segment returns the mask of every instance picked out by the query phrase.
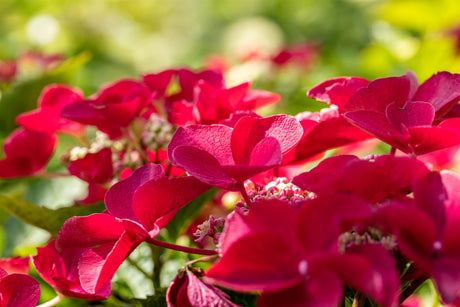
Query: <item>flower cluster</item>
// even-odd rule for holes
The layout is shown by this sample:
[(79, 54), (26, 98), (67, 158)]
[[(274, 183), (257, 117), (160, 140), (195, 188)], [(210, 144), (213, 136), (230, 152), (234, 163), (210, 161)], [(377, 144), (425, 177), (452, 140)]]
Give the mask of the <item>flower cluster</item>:
[[(308, 91), (307, 95), (330, 105), (318, 112), (305, 112), (292, 116), (281, 114), (265, 117), (256, 113), (256, 109), (279, 100), (279, 95), (261, 90), (251, 90), (249, 82), (227, 88), (222, 73), (210, 70), (171, 69), (133, 79), (118, 80), (104, 86), (95, 94), (86, 97), (81, 90), (64, 85), (50, 85), (43, 90), (36, 109), (17, 116), (18, 128), (3, 142), (4, 157), (0, 162), (0, 178), (12, 178), (30, 176), (73, 176), (87, 183), (88, 196), (75, 202), (88, 206), (103, 201), (106, 209), (86, 216), (71, 216), (61, 227), (59, 233), (32, 257), (33, 264), (43, 280), (54, 288), (60, 298), (103, 300), (111, 296), (111, 279), (119, 267), (140, 244), (205, 256), (186, 263), (166, 291), (167, 306), (236, 306), (229, 293), (246, 293), (255, 296), (256, 306), (341, 306), (345, 300), (354, 300), (353, 306), (365, 306), (370, 302), (386, 307), (396, 306), (408, 299), (423, 282), (432, 279), (444, 304), (460, 304), (460, 210), (460, 176), (450, 170), (433, 168), (450, 163), (438, 160), (443, 149), (455, 153), (460, 145), (460, 75), (444, 72), (437, 73), (420, 85), (413, 73), (371, 81), (356, 77), (344, 77), (327, 80)], [(6, 306), (33, 306), (38, 302), (39, 284), (25, 272), (8, 274), (0, 261), (0, 297)], [(179, 234), (198, 216), (200, 208), (220, 207), (202, 196), (218, 192), (238, 193), (240, 200), (221, 208), (218, 215), (209, 214), (193, 233), (198, 247), (178, 243), (171, 231), (172, 223)], [(390, 152), (359, 157), (350, 153), (334, 155), (321, 159), (326, 151), (346, 145), (355, 150), (369, 139), (377, 139), (391, 146)], [(61, 161), (65, 166), (60, 173), (49, 173), (46, 169), (62, 134), (68, 134), (81, 144), (64, 152)], [(174, 216), (190, 208), (188, 218), (178, 221)], [(206, 237), (214, 238), (215, 248), (202, 243)], [(209, 262), (204, 271), (192, 265), (197, 262)], [(159, 253), (153, 278), (158, 280), (160, 257)], [(27, 298), (19, 304), (15, 301), (26, 294)]]

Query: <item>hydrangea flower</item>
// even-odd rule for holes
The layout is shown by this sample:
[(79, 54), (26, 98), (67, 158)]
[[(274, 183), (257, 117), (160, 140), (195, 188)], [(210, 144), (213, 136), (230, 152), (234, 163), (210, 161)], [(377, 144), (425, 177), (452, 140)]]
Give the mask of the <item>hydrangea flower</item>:
[(345, 112), (345, 117), (354, 125), (364, 130), (397, 149), (410, 154), (420, 155), (436, 150), (460, 144), (460, 118), (443, 118), (460, 99), (460, 75), (447, 72), (439, 72), (431, 77), (419, 86), (415, 77), (412, 73), (399, 77), (391, 77), (374, 80), (366, 87), (358, 89), (343, 107)]

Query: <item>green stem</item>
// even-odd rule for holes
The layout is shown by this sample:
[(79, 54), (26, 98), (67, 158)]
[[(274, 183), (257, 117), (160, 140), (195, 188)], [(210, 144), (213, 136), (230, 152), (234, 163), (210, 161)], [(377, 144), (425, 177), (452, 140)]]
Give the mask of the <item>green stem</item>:
[(184, 264), (182, 268), (186, 268), (186, 267), (191, 265), (195, 263), (202, 262), (212, 262), (218, 259), (220, 257), (217, 255), (209, 255), (211, 256), (206, 256), (201, 258), (189, 261)]
[(151, 253), (153, 264), (153, 275), (151, 279), (155, 290), (161, 288), (161, 283), (160, 279), (161, 271), (163, 266), (163, 262), (161, 259), (162, 252), (163, 248), (160, 247), (155, 245), (150, 245)]

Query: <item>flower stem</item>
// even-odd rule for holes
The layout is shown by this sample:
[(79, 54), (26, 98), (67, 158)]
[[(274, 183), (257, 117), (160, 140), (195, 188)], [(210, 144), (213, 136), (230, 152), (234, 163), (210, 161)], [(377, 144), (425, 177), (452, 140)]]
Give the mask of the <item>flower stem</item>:
[(38, 175), (38, 177), (53, 179), (56, 178), (70, 177), (71, 175), (67, 173), (54, 173), (44, 172)]
[(204, 255), (215, 255), (219, 254), (214, 250), (211, 250), (195, 248), (178, 245), (171, 243), (166, 242), (151, 238), (146, 241), (147, 242), (157, 246), (166, 248), (178, 251), (195, 254)]
[(163, 262), (161, 258), (163, 248), (160, 247), (155, 245), (150, 245), (152, 261), (153, 261), (153, 276), (152, 280), (155, 291), (161, 287), (160, 276), (163, 265)]
[(189, 261), (184, 264), (183, 267), (184, 268), (191, 265), (195, 263), (202, 262), (208, 262), (215, 261), (220, 256), (216, 255), (209, 255), (211, 256), (206, 256), (201, 258)]
[(243, 184), (242, 187), (241, 186), (240, 191), (248, 207), (251, 207), (252, 203), (250, 199), (244, 186)]
[(62, 296), (61, 298), (59, 295), (49, 301), (42, 304), (35, 306), (38, 307), (51, 307), (56, 305), (62, 300)]

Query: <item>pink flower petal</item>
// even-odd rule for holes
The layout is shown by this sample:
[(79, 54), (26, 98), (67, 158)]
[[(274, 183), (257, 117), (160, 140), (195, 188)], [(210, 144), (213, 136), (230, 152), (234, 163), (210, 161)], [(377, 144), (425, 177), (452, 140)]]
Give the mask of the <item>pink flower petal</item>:
[(56, 240), (56, 246), (58, 250), (81, 248), (86, 248), (99, 245), (105, 243), (116, 242), (120, 237), (125, 229), (121, 223), (114, 217), (108, 214), (102, 213), (98, 213), (87, 216), (78, 216), (68, 219), (63, 225)]
[[(217, 288), (210, 285), (200, 280), (193, 274), (187, 271), (186, 276), (187, 280), (184, 286), (186, 287), (187, 299), (188, 303), (193, 307), (209, 306), (210, 307), (229, 307), (238, 306), (230, 301), (227, 294)], [(177, 304), (178, 307), (183, 305)], [(171, 304), (167, 306), (172, 307)]]
[(411, 83), (410, 79), (406, 76), (399, 77), (393, 77), (378, 79), (371, 82), (367, 87), (358, 89), (355, 93), (344, 106), (344, 111), (355, 111), (364, 110), (374, 112), (384, 113), (388, 104), (395, 102), (394, 103), (401, 108), (405, 105), (409, 98)]
[(209, 189), (209, 185), (205, 184), (190, 176), (185, 177), (173, 178), (163, 178), (151, 180), (137, 188), (133, 195), (132, 206), (133, 211), (147, 231), (154, 231), (151, 235), (155, 237), (159, 230), (168, 224), (172, 219), (177, 211), (185, 205)]
[(381, 245), (373, 244), (368, 244), (364, 245), (359, 245), (351, 248), (341, 257), (334, 259), (334, 265), (337, 270), (347, 284), (364, 293), (381, 305), (383, 307), (395, 307), (399, 305), (399, 300), (398, 296), (399, 288), (399, 276), (396, 270), (396, 266), (394, 258)]
[(422, 102), (407, 102), (405, 106), (401, 108), (394, 103), (389, 104), (386, 109), (386, 116), (388, 120), (396, 129), (402, 133), (404, 133), (403, 127), (409, 128), (410, 127), (428, 125), (429, 127), (433, 123), (435, 112), (434, 108), (428, 103)]
[(113, 175), (112, 150), (109, 148), (104, 148), (99, 151), (95, 153), (87, 153), (83, 158), (76, 160), (71, 161), (68, 168), (69, 173), (91, 184), (102, 184), (106, 183), (111, 180)]
[(436, 73), (428, 79), (419, 87), (412, 100), (423, 101), (430, 103), (435, 108), (436, 114), (436, 118), (442, 117), (444, 115), (460, 100), (460, 74), (454, 74), (444, 71)]
[(453, 259), (443, 258), (445, 259), (440, 259), (434, 263), (433, 274), (433, 279), (435, 283), (443, 302), (447, 304), (451, 304), (458, 299), (458, 294), (460, 287), (460, 263), (457, 259)]
[(132, 206), (132, 202), (133, 196), (137, 188), (138, 188), (145, 183), (151, 180), (157, 180), (165, 176), (163, 169), (160, 165), (150, 164), (137, 168), (131, 176), (113, 185), (106, 193), (105, 200), (106, 208), (111, 215), (121, 219), (127, 219), (135, 221), (139, 221), (138, 220)]
[(7, 307), (31, 307), (36, 305), (40, 297), (40, 286), (38, 282), (32, 277), (24, 274), (13, 273), (4, 277), (0, 279), (0, 305)]
[(72, 88), (65, 85), (53, 84), (44, 88), (39, 99), (38, 104), (39, 108), (35, 110), (21, 114), (16, 118), (16, 122), (20, 125), (30, 130), (48, 133), (60, 132), (74, 134), (78, 134), (84, 131), (84, 126), (72, 121), (62, 118), (60, 115), (61, 110), (66, 106), (70, 104), (83, 99), (83, 94), (81, 90), (76, 88)]
[(238, 291), (275, 291), (284, 289), (295, 285), (302, 281), (304, 277), (299, 274), (298, 269), (298, 264), (302, 261), (300, 253), (293, 248), (289, 242), (276, 233), (269, 233), (257, 232), (244, 237), (231, 245), (220, 260), (208, 269), (206, 273), (206, 279), (215, 284)]
[[(188, 173), (203, 182), (213, 186), (231, 190), (239, 190), (243, 185), (228, 174), (228, 170), (224, 170), (218, 160), (208, 152), (192, 146), (179, 146), (175, 148), (173, 153), (175, 164), (187, 170)], [(229, 167), (234, 167), (234, 164)]]
[(175, 149), (180, 146), (193, 146), (207, 152), (216, 158), (219, 164), (234, 164), (231, 154), (230, 140), (232, 132), (232, 128), (222, 125), (212, 125), (208, 126), (200, 125), (191, 125), (184, 128), (179, 127), (173, 136), (168, 147), (168, 158), (172, 163), (184, 168), (176, 159)]
[(11, 258), (4, 258), (0, 259), (0, 268), (6, 271), (10, 274), (14, 273), (27, 274), (28, 274), (30, 267), (29, 262), (30, 264), (30, 257), (13, 257)]
[(0, 160), (0, 178), (7, 178), (27, 176), (35, 174), (45, 168), (54, 151), (57, 141), (57, 137), (53, 134), (32, 131), (20, 128), (18, 128), (9, 135), (5, 140), (3, 144), (3, 149), (6, 157)]
[(358, 111), (348, 112), (344, 114), (345, 118), (354, 125), (362, 129), (368, 133), (393, 146), (405, 152), (410, 150), (406, 147), (410, 137), (409, 132), (403, 128), (399, 130), (389, 123), (384, 113), (380, 112), (366, 111)]
[(302, 137), (303, 131), (302, 127), (298, 121), (292, 117), (284, 115), (277, 115), (266, 118), (245, 117), (240, 119), (234, 129), (233, 128), (231, 143), (234, 160), (236, 164), (248, 164), (252, 150), (263, 138), (272, 137), (278, 141), (280, 145), (281, 152), (285, 153), (298, 143)]
[(106, 243), (103, 241), (91, 248), (84, 251), (79, 259), (78, 268), (79, 275), (82, 288), (89, 293), (98, 293), (112, 277), (120, 265), (141, 242), (140, 238), (136, 234), (124, 232), (116, 242), (112, 243)]
[(284, 290), (273, 292), (264, 292), (257, 302), (257, 306), (262, 307), (276, 307), (280, 306), (287, 307), (337, 307), (343, 297), (343, 283), (337, 275), (331, 272), (323, 271), (313, 276), (293, 287), (288, 288)]
[(357, 77), (340, 77), (338, 78), (330, 79), (323, 82), (317, 85), (311, 89), (307, 92), (307, 96), (316, 100), (330, 104), (337, 105), (341, 109), (351, 97), (359, 88), (366, 87), (370, 81)]
[(411, 136), (409, 144), (409, 148), (404, 152), (409, 153), (411, 152), (417, 155), (421, 155), (437, 150), (441, 149), (446, 148), (460, 144), (460, 130), (450, 128), (439, 125), (437, 126), (433, 126), (427, 127), (423, 126), (413, 127), (409, 128), (409, 132)]
[(414, 183), (412, 187), (415, 201), (418, 207), (432, 217), (434, 223), (439, 231), (439, 235), (441, 235), (444, 229), (447, 218), (444, 202), (447, 200), (448, 196), (443, 184), (441, 176), (438, 172), (431, 172), (418, 178)]

